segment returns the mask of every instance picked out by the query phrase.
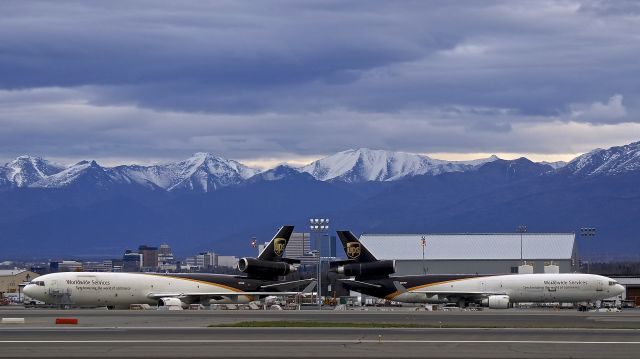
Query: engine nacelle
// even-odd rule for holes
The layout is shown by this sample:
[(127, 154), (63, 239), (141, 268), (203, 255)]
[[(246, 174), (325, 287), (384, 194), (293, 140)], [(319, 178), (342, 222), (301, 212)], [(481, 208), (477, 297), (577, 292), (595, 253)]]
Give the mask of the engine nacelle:
[(241, 258), (238, 263), (238, 269), (243, 272), (251, 275), (266, 276), (283, 276), (295, 271), (298, 269), (291, 264), (284, 262), (275, 262), (262, 260), (254, 258)]
[(395, 261), (391, 260), (381, 260), (381, 261), (361, 263), (353, 263), (342, 265), (337, 268), (337, 273), (346, 275), (347, 276), (368, 276), (387, 275), (395, 273)]
[(167, 298), (160, 298), (159, 302), (159, 306), (163, 306), (168, 310), (181, 310), (188, 307), (186, 303), (182, 302), (179, 298), (169, 297), (165, 297)]
[(488, 307), (492, 309), (506, 309), (509, 307), (510, 299), (508, 295), (491, 295), (486, 298), (482, 300), (482, 305), (486, 307)]

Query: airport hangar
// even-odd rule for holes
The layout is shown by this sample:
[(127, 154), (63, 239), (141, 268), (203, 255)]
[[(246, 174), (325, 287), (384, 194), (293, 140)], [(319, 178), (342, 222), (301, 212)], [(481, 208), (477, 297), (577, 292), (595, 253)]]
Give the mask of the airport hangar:
[[(476, 274), (534, 273), (569, 273), (577, 270), (576, 233), (465, 233), (461, 234), (362, 234), (359, 241), (378, 259), (396, 260), (396, 275), (445, 274)], [(519, 268), (523, 262), (532, 267)]]

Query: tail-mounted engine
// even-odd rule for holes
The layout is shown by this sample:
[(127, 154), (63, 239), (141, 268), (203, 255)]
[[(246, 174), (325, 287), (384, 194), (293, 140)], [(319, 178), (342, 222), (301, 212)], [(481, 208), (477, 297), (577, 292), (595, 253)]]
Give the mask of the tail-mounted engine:
[(346, 275), (347, 276), (380, 276), (387, 275), (395, 273), (395, 261), (391, 260), (379, 260), (381, 261), (358, 263), (350, 263), (342, 265), (337, 267), (337, 273)]
[(273, 277), (286, 275), (297, 270), (293, 265), (285, 262), (279, 262), (267, 261), (254, 258), (241, 258), (238, 263), (238, 269), (242, 272), (255, 276)]

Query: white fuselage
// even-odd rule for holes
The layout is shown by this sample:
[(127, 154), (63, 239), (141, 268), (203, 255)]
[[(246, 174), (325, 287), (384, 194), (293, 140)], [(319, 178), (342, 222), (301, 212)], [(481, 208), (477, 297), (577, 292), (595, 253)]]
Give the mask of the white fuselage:
[[(510, 302), (574, 302), (595, 301), (614, 297), (624, 292), (624, 287), (613, 280), (604, 276), (588, 274), (572, 273), (568, 274), (525, 274), (471, 277), (408, 287), (408, 292), (398, 293), (390, 299), (401, 302), (426, 303), (442, 303), (448, 301), (458, 293), (474, 293), (479, 296), (484, 293), (509, 296)], [(397, 277), (402, 285), (402, 277)]]
[[(226, 292), (233, 293), (239, 291), (226, 285), (158, 274), (140, 273), (124, 273), (65, 272), (49, 274), (39, 277), (30, 284), (25, 287), (24, 292), (27, 296), (49, 304), (71, 304), (77, 306), (93, 307), (104, 306), (122, 308), (127, 308), (132, 304), (147, 304), (154, 305), (158, 304), (158, 299), (149, 297), (154, 293), (171, 293)], [(249, 296), (237, 295), (224, 298), (216, 303), (246, 303), (250, 301)]]

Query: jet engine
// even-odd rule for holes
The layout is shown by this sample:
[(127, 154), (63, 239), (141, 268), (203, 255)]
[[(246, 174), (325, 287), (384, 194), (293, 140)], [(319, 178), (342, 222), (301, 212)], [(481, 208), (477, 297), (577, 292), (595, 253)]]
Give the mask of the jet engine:
[(295, 271), (298, 269), (291, 264), (284, 262), (275, 262), (262, 260), (254, 258), (241, 258), (238, 263), (238, 269), (243, 272), (251, 275), (266, 276), (283, 276)]
[(337, 273), (346, 275), (347, 276), (378, 276), (387, 275), (395, 273), (395, 261), (391, 260), (381, 260), (375, 262), (355, 263), (351, 263), (339, 266), (337, 269)]
[(159, 306), (163, 306), (168, 310), (181, 310), (188, 307), (186, 303), (182, 302), (179, 298), (170, 297), (166, 297), (164, 298), (160, 298), (159, 302)]
[(486, 307), (488, 307), (492, 309), (507, 309), (509, 306), (510, 299), (508, 295), (491, 295), (486, 298), (482, 300), (482, 305)]

